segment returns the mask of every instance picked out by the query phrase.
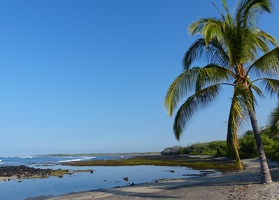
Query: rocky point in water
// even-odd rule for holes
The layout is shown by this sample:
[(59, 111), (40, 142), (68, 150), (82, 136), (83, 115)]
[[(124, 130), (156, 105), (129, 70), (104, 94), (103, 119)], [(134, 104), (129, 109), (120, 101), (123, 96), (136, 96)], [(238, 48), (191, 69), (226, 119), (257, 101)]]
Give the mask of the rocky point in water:
[(0, 167), (0, 177), (10, 177), (15, 176), (18, 178), (22, 178), (39, 177), (45, 177), (51, 174), (52, 170), (53, 169), (44, 169), (29, 167), (22, 165), (18, 166), (6, 166)]

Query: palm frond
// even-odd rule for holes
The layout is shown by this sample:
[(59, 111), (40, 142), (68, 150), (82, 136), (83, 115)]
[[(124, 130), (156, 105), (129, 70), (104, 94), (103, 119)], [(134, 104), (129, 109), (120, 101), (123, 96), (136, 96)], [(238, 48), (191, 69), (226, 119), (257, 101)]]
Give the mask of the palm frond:
[(204, 40), (203, 38), (201, 39), (197, 39), (191, 46), (185, 54), (183, 60), (184, 68), (185, 70), (189, 69), (191, 64), (195, 61), (205, 59), (205, 56), (204, 56), (206, 52), (206, 45)]
[(200, 110), (211, 104), (218, 94), (219, 94), (220, 86), (219, 84), (216, 84), (201, 90), (197, 93), (196, 93), (189, 97), (187, 99), (182, 105), (179, 109), (175, 117), (173, 128), (176, 139), (179, 140), (182, 133), (188, 124), (189, 121), (196, 112), (197, 114), (198, 110)]
[(184, 68), (185, 70), (189, 69), (191, 64), (195, 61), (203, 60), (209, 62), (207, 63), (212, 63), (221, 66), (225, 68), (229, 68), (230, 64), (229, 63), (229, 57), (226, 51), (216, 38), (215, 38), (210, 41), (210, 42), (207, 47), (204, 39), (197, 39), (191, 46), (185, 54), (183, 60)]
[(204, 18), (200, 19), (190, 25), (188, 29), (188, 33), (192, 36), (196, 34), (201, 35), (202, 35), (203, 30), (204, 26), (208, 21), (212, 19), (213, 18)]
[(208, 86), (222, 82), (228, 82), (232, 79), (232, 75), (231, 71), (227, 69), (214, 64), (211, 64), (207, 65), (201, 69), (200, 69), (199, 73), (197, 77), (196, 86), (196, 92), (197, 92), (203, 88)]
[(263, 79), (258, 79), (266, 92), (267, 93), (272, 97), (275, 96), (279, 97), (279, 81), (278, 79), (262, 78)]
[(180, 103), (181, 99), (188, 95), (188, 93), (192, 92), (194, 90), (197, 77), (199, 73), (200, 69), (201, 68), (196, 67), (188, 70), (183, 71), (174, 81), (169, 88), (165, 97), (164, 104), (167, 110), (169, 115), (172, 116), (173, 112), (173, 111), (177, 106)]
[(259, 16), (264, 12), (269, 12), (270, 14), (272, 6), (270, 1), (268, 0), (243, 0), (238, 4), (236, 14), (236, 21), (239, 27), (241, 26), (246, 27), (254, 27), (258, 22)]
[(255, 33), (257, 36), (259, 38), (266, 42), (267, 42), (275, 46), (275, 47), (278, 46), (278, 42), (277, 41), (275, 37), (274, 39), (274, 37), (259, 29), (256, 29)]
[(275, 76), (279, 74), (279, 47), (276, 47), (271, 51), (265, 54), (258, 59), (249, 67), (248, 66), (247, 76), (250, 72), (251, 73), (258, 77), (263, 77), (261, 76), (267, 77), (271, 77)]
[(269, 48), (269, 44), (271, 44), (277, 46), (277, 42), (276, 39), (257, 28), (253, 29), (248, 29), (244, 30), (245, 34), (242, 35), (242, 49), (245, 50), (241, 52), (246, 54), (245, 55), (245, 57), (248, 59), (244, 59), (243, 62), (250, 61), (255, 61), (259, 51), (261, 51), (261, 53), (267, 53), (271, 50)]
[(220, 66), (227, 69), (230, 67), (230, 60), (227, 52), (225, 47), (221, 44), (217, 38), (215, 37), (216, 38), (212, 38), (208, 46), (207, 47), (207, 52), (208, 63), (212, 63)]
[[(255, 44), (252, 44), (252, 45), (257, 52), (257, 49), (261, 50), (264, 53), (268, 53), (270, 51), (269, 48), (269, 44), (265, 37), (264, 38), (262, 34), (257, 34), (261, 31), (258, 28), (257, 30), (252, 32), (250, 30), (249, 33), (253, 33), (249, 35), (246, 37), (254, 38), (249, 40)], [(254, 54), (257, 55), (257, 53)]]
[(216, 38), (217, 37), (220, 42), (224, 41), (226, 39), (222, 39), (224, 38), (224, 22), (218, 19), (216, 19), (212, 18), (212, 19), (207, 21), (204, 26), (202, 32), (204, 39), (207, 47), (212, 38)]
[(242, 115), (243, 117), (243, 111), (239, 101), (238, 103), (236, 96), (235, 98), (235, 95), (232, 99), (232, 101), (229, 115), (227, 133), (227, 138), (228, 154), (231, 159), (233, 159), (235, 156), (235, 151), (238, 151), (238, 139), (237, 135), (241, 126), (241, 125), (244, 121)]
[(254, 62), (258, 58), (258, 54), (259, 52), (263, 53), (267, 53), (270, 52), (269, 45), (269, 44), (273, 44), (275, 45), (277, 44), (276, 39), (257, 28), (253, 29), (248, 29), (244, 27), (242, 27), (238, 29), (244, 33), (242, 34), (236, 34), (238, 35), (233, 37), (236, 39), (233, 39), (234, 41), (233, 45), (237, 51), (237, 55), (239, 54), (239, 56), (235, 56), (236, 57), (244, 63), (249, 62)]
[[(259, 88), (251, 82), (250, 84), (250, 88), (257, 93), (258, 96), (262, 98), (266, 98), (265, 97), (263, 93), (260, 88)], [(257, 103), (255, 99), (255, 105)]]
[(271, 1), (269, 0), (247, 0), (248, 2), (248, 4), (245, 10), (244, 15), (244, 26), (250, 27), (254, 27), (258, 22), (259, 16), (265, 12), (271, 13), (271, 6), (272, 8)]
[(242, 127), (245, 122), (246, 124), (248, 117), (248, 108), (250, 107), (254, 107), (254, 97), (251, 92), (243, 87), (241, 84), (237, 84), (235, 87), (230, 110), (228, 124), (227, 135), (228, 153), (231, 158), (233, 158), (237, 152), (235, 151), (238, 151), (238, 139), (237, 135)]
[(246, 7), (248, 2), (247, 0), (245, 1), (238, 1), (238, 3), (236, 7), (235, 18), (236, 22), (239, 28), (240, 27), (241, 27), (243, 23), (244, 19), (244, 10)]
[(268, 118), (268, 127), (269, 125), (271, 129), (274, 133), (275, 132), (279, 129), (279, 105), (275, 108), (274, 108)]
[(262, 41), (258, 39), (258, 38), (254, 32), (255, 31), (247, 30), (242, 30), (245, 28), (240, 28), (239, 32), (245, 32), (245, 34), (236, 34), (238, 35), (234, 37), (237, 39), (234, 39), (235, 43), (233, 46), (235, 46), (235, 50), (237, 53), (237, 60), (239, 60), (243, 62), (244, 63), (248, 61), (255, 61), (258, 55), (258, 49), (260, 48), (264, 48), (262, 49), (266, 50), (268, 49), (268, 45)]

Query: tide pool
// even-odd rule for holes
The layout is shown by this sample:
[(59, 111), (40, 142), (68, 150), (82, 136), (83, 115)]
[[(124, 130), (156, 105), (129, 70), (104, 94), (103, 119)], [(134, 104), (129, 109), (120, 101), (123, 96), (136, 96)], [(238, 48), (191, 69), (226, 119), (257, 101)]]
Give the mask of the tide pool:
[(42, 179), (28, 179), (4, 181), (0, 182), (1, 193), (0, 194), (0, 199), (11, 200), (18, 200), (45, 199), (69, 193), (102, 189), (127, 186), (133, 184), (138, 184), (148, 182), (152, 182), (161, 179), (188, 178), (196, 176), (202, 172), (198, 170), (193, 170), (186, 167), (149, 166), (142, 165), (144, 166), (128, 166), (106, 167), (102, 166), (84, 167), (60, 166), (56, 166), (55, 168), (74, 170), (93, 170), (93, 173), (87, 172), (76, 172), (70, 175), (64, 175), (63, 178), (53, 177)]

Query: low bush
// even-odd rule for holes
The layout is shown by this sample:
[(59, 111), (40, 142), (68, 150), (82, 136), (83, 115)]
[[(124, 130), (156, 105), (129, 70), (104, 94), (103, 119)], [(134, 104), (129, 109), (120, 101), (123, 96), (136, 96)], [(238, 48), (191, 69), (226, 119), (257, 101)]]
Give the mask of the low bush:
[[(180, 147), (180, 154), (201, 155), (210, 155), (218, 157), (227, 157), (227, 145), (226, 141), (211, 141), (213, 142), (196, 143), (189, 145), (186, 147)], [(271, 159), (275, 160), (279, 160), (279, 133), (273, 133), (269, 127), (266, 127), (261, 129), (261, 136), (266, 156)], [(254, 158), (258, 156), (257, 151), (256, 143), (254, 137), (253, 131), (248, 129), (239, 139), (239, 151), (241, 159), (248, 158)]]
[[(275, 134), (271, 132), (270, 128), (267, 127), (261, 130), (261, 137), (266, 156), (268, 158), (276, 160), (279, 160), (279, 153), (278, 155), (279, 147), (279, 143), (278, 138)], [(254, 132), (250, 130), (245, 132), (243, 136), (239, 139), (239, 143), (240, 149), (239, 148), (240, 157), (243, 158), (254, 158), (258, 156), (256, 142), (253, 133)]]
[(227, 148), (226, 141), (211, 141), (213, 142), (195, 143), (186, 147), (181, 148), (181, 154), (200, 155), (210, 155), (214, 156), (221, 157), (227, 156)]

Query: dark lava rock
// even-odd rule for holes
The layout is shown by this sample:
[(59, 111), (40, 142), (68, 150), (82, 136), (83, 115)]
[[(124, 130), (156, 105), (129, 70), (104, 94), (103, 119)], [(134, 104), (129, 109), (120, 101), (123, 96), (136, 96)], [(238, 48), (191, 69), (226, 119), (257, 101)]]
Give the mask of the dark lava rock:
[(15, 176), (18, 178), (26, 178), (34, 176), (44, 177), (49, 175), (50, 174), (52, 170), (50, 169), (44, 169), (29, 167), (22, 165), (18, 166), (6, 166), (0, 167), (0, 177), (8, 177)]

